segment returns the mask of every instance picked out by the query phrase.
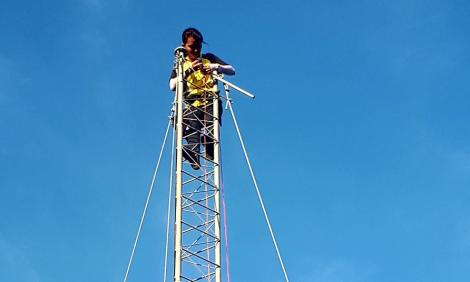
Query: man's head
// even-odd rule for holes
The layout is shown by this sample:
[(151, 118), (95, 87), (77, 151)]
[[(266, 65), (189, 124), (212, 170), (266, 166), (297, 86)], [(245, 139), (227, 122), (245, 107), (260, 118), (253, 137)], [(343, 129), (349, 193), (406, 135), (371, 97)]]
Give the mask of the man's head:
[(203, 37), (201, 33), (201, 32), (194, 28), (188, 28), (183, 31), (182, 35), (182, 39), (183, 47), (187, 50), (189, 59), (194, 60), (200, 57), (201, 50), (203, 41)]

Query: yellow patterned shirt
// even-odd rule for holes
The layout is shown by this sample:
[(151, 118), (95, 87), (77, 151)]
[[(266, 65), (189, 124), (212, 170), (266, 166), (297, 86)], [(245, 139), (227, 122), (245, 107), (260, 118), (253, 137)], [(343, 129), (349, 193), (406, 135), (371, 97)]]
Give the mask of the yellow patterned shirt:
[[(203, 74), (201, 70), (191, 71), (192, 62), (186, 59), (183, 65), (183, 73), (188, 75), (185, 76), (186, 92), (186, 98), (191, 99), (197, 99), (191, 105), (198, 107), (207, 104), (207, 102), (204, 97), (208, 92), (214, 93), (216, 90), (216, 84), (214, 80), (210, 74)], [(205, 58), (201, 58), (203, 66), (208, 66), (211, 62)]]

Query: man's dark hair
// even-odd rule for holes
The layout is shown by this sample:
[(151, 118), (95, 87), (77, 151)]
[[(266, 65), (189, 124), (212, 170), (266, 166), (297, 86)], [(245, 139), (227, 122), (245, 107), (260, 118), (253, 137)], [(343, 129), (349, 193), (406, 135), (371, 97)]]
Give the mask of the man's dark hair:
[(182, 41), (184, 45), (186, 43), (188, 38), (191, 37), (192, 37), (196, 40), (201, 43), (204, 43), (203, 36), (201, 32), (195, 28), (190, 27), (190, 28), (185, 29), (182, 34)]

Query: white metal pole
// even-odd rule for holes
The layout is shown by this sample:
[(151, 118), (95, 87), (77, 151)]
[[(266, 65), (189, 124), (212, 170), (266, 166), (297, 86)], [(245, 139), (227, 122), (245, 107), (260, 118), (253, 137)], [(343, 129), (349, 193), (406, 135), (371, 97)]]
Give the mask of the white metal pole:
[(183, 74), (183, 64), (184, 56), (182, 51), (177, 51), (177, 86), (176, 90), (177, 100), (177, 109), (176, 118), (177, 116), (176, 127), (177, 134), (176, 143), (176, 162), (175, 185), (175, 228), (174, 235), (175, 239), (174, 244), (175, 249), (174, 258), (174, 282), (181, 282), (182, 264), (181, 260), (182, 254), (182, 225), (182, 168), (183, 158), (182, 154), (183, 138), (183, 93), (184, 89)]
[(215, 79), (221, 82), (225, 85), (227, 85), (233, 88), (243, 94), (249, 97), (254, 99), (255, 97), (256, 96), (247, 91), (239, 87), (232, 83), (231, 83), (223, 78), (223, 75), (215, 73), (214, 72), (213, 76)]
[(214, 136), (214, 154), (213, 152), (214, 160), (214, 185), (216, 186), (214, 198), (215, 200), (214, 204), (215, 204), (215, 236), (217, 241), (215, 247), (215, 262), (216, 266), (215, 273), (215, 282), (221, 282), (221, 252), (220, 211), (220, 157), (219, 153), (220, 135), (219, 105), (219, 100), (218, 95), (214, 95), (213, 104), (213, 114)]

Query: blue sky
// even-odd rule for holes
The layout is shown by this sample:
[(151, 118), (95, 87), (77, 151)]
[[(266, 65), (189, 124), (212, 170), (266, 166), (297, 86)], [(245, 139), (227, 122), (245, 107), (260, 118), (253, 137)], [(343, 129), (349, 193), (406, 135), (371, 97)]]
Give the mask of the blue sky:
[[(189, 25), (201, 29), (208, 44), (205, 49), (233, 64), (238, 74), (230, 80), (258, 95), (255, 101), (235, 95), (235, 109), (291, 281), (328, 282), (469, 282), (470, 254), (470, 90), (467, 79), (470, 72), (470, 4), (462, 0), (335, 1), (184, 1), (174, 2), (115, 0), (18, 1), (3, 0), (0, 12), (0, 230), (0, 282), (122, 281), (155, 162), (166, 127), (172, 96), (167, 84), (173, 60), (173, 49), (180, 44), (180, 32)], [(232, 281), (284, 281), (229, 114), (225, 112), (222, 133), (223, 158)], [(162, 275), (170, 153), (167, 149), (129, 281), (162, 281)]]

